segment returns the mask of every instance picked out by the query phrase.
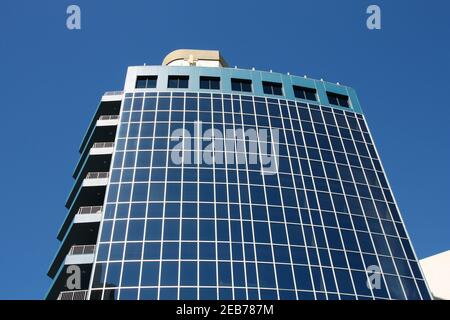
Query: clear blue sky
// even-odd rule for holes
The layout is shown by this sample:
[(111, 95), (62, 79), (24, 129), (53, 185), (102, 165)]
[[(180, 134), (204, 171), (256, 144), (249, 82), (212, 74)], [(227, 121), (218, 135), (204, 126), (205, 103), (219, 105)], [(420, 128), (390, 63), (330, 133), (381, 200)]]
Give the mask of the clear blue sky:
[[(0, 7), (0, 66), (1, 116), (0, 135), (2, 139), (0, 207), (0, 298), (42, 299), (50, 284), (46, 271), (58, 247), (56, 235), (66, 213), (64, 203), (72, 184), (71, 173), (78, 159), (77, 149), (103, 91), (122, 89), (127, 65), (160, 64), (165, 54), (176, 48), (220, 49), (231, 65), (284, 72), (341, 83), (355, 88), (366, 115), (390, 181), (419, 258), (450, 249), (450, 80), (450, 2), (440, 0), (394, 1), (336, 0), (284, 1), (223, 1), (219, 7), (215, 1), (132, 1), (42, 0), (38, 1), (2, 0)], [(68, 31), (65, 25), (67, 5), (75, 3), (82, 9), (82, 31)], [(369, 31), (366, 27), (366, 9), (369, 4), (379, 4), (382, 10), (382, 31)]]

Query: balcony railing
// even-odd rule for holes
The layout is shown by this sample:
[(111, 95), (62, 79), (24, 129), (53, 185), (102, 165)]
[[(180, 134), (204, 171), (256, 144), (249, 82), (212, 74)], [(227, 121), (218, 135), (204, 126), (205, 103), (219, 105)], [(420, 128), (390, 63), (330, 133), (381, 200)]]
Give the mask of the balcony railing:
[(103, 115), (99, 117), (99, 120), (114, 120), (119, 119), (119, 115)]
[(93, 144), (93, 148), (110, 148), (114, 147), (114, 142), (97, 142)]
[(104, 96), (115, 95), (122, 95), (123, 93), (123, 91), (108, 91), (104, 93)]
[(60, 292), (59, 296), (58, 296), (57, 300), (87, 300), (88, 290), (78, 290), (76, 291), (68, 291)]
[(86, 179), (101, 179), (108, 178), (109, 174), (108, 172), (90, 172), (86, 175)]
[(97, 214), (102, 212), (103, 207), (101, 206), (87, 206), (83, 207), (80, 207), (77, 213), (78, 214)]
[(95, 251), (95, 245), (75, 245), (73, 246), (72, 246), (68, 254), (69, 255), (74, 255), (89, 254), (93, 254)]

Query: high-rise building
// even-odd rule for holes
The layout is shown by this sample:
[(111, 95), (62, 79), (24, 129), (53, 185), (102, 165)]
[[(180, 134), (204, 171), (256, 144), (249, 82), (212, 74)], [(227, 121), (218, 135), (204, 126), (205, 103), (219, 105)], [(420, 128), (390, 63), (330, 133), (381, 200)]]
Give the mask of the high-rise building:
[(53, 280), (47, 299), (430, 299), (430, 294), (387, 180), (355, 91), (350, 87), (293, 75), (229, 67), (218, 51), (176, 50), (165, 58), (162, 66), (134, 66), (128, 68), (123, 91), (105, 93), (80, 147), (81, 158), (74, 172), (75, 185), (67, 200), (68, 213), (58, 235), (61, 245), (47, 273)]

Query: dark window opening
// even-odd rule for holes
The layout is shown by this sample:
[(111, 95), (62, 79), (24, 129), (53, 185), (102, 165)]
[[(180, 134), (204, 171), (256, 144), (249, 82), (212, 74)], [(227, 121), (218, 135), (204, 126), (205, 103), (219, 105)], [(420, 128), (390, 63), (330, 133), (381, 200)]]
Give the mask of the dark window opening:
[(188, 88), (189, 76), (169, 76), (168, 79), (168, 88)]
[(327, 95), (329, 103), (333, 105), (349, 108), (349, 97), (344, 95), (328, 92), (327, 91)]
[(265, 94), (278, 95), (283, 95), (282, 86), (282, 84), (280, 83), (270, 82), (264, 81), (262, 82), (263, 86), (263, 90)]
[(219, 90), (220, 88), (220, 79), (219, 77), (215, 77), (201, 76), (200, 79), (200, 88), (203, 89), (208, 89)]
[(137, 76), (136, 84), (136, 88), (156, 88), (157, 78), (157, 76)]
[(312, 88), (308, 88), (294, 85), (293, 88), (295, 97), (301, 99), (309, 100), (313, 101), (317, 101), (317, 99), (316, 90)]
[(252, 81), (247, 79), (240, 79), (232, 78), (231, 81), (232, 86), (232, 90), (235, 91), (252, 92)]

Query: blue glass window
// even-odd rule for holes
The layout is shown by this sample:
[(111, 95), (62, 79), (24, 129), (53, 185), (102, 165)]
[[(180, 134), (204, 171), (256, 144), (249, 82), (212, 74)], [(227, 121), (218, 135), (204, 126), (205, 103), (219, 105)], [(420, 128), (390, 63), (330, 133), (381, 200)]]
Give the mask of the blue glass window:
[(275, 287), (275, 283), (274, 266), (271, 264), (262, 263), (258, 263), (258, 267), (259, 283), (260, 287), (272, 288)]
[(215, 77), (201, 76), (200, 79), (200, 88), (203, 89), (210, 89), (219, 90), (220, 88), (220, 79), (219, 77)]
[(180, 285), (197, 285), (197, 262), (184, 261), (181, 263), (180, 276)]
[(263, 92), (266, 94), (275, 95), (283, 95), (282, 84), (280, 83), (275, 82), (263, 81), (262, 84), (263, 88)]
[(317, 101), (316, 92), (316, 90), (312, 88), (303, 87), (294, 85), (293, 88), (295, 97), (299, 99), (309, 100), (313, 101)]
[(216, 284), (216, 266), (215, 262), (205, 262), (201, 261), (199, 267), (199, 272), (200, 276), (199, 283), (200, 285), (209, 286), (215, 286)]
[(160, 263), (158, 262), (144, 262), (142, 268), (142, 274), (141, 285), (144, 286), (158, 286), (159, 270)]
[(157, 78), (157, 76), (137, 76), (136, 81), (136, 86), (134, 86), (138, 89), (143, 88), (156, 88)]
[(251, 92), (252, 92), (252, 81), (247, 79), (242, 79), (232, 78), (231, 81), (232, 90), (234, 91)]
[(124, 286), (138, 286), (139, 284), (140, 267), (140, 263), (136, 262), (131, 262), (129, 263), (125, 262), (123, 268), (122, 280), (121, 285)]
[(329, 103), (333, 105), (344, 107), (348, 108), (350, 106), (349, 104), (349, 100), (348, 96), (343, 95), (330, 92), (327, 92), (327, 95)]
[(168, 77), (168, 88), (188, 88), (189, 76), (180, 75), (173, 75)]

